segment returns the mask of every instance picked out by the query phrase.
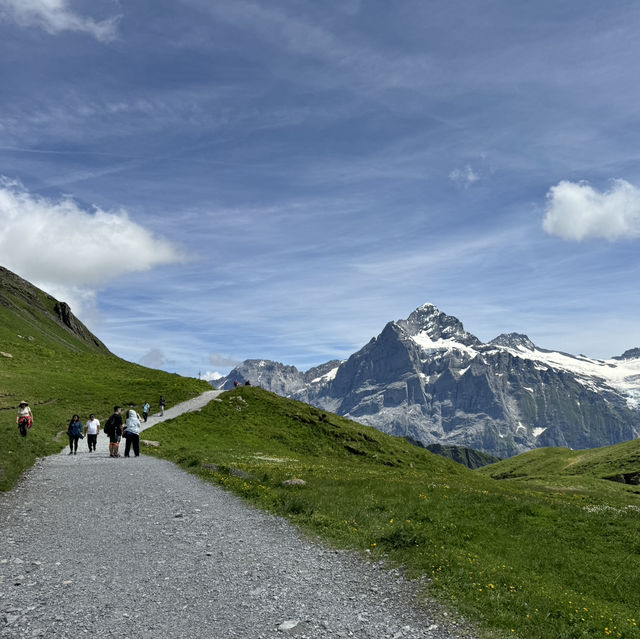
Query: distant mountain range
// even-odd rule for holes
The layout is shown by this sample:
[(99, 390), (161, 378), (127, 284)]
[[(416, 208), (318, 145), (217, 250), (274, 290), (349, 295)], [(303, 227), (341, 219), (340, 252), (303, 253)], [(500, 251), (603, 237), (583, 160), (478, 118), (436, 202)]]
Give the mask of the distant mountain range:
[(375, 427), (384, 432), (405, 437), (427, 446), (435, 443), (468, 447), (500, 457), (509, 457), (538, 447), (559, 446), (580, 449), (614, 444), (640, 436), (640, 348), (634, 348), (609, 360), (598, 360), (539, 348), (525, 335), (515, 333), (503, 334), (486, 344), (466, 331), (458, 319), (441, 312), (430, 303), (415, 310), (406, 320), (390, 321), (379, 335), (345, 361), (331, 361), (302, 373), (296, 367), (266, 360), (248, 359), (214, 384), (220, 388), (232, 388), (234, 380), (243, 383), (247, 380), (264, 388)]

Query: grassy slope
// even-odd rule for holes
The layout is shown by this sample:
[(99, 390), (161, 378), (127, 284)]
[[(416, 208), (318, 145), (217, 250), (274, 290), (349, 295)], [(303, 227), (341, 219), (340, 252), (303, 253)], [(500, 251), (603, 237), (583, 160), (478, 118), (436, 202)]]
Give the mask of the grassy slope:
[[(369, 428), (305, 405), (253, 388), (243, 388), (226, 393), (202, 411), (154, 427), (147, 436), (161, 443), (154, 453), (172, 460), (200, 476), (225, 486), (261, 507), (286, 516), (306, 530), (338, 545), (364, 550), (407, 566), (410, 574), (431, 577), (430, 591), (484, 625), (491, 637), (504, 636), (570, 638), (608, 636), (636, 637), (640, 594), (637, 589), (640, 499), (623, 485), (607, 482), (606, 491), (555, 489), (518, 481), (499, 481)], [(281, 481), (295, 477), (305, 479), (306, 486), (284, 486)]]
[(625, 473), (640, 472), (640, 438), (616, 445), (594, 449), (574, 451), (564, 448), (548, 448), (538, 449), (483, 468), (477, 471), (492, 478), (536, 486), (541, 490), (560, 490), (568, 492), (578, 491), (595, 496), (607, 496), (609, 504), (627, 500), (627, 495), (640, 495), (640, 486), (615, 483), (605, 479), (614, 475)]
[[(65, 431), (72, 413), (79, 413), (84, 422), (92, 411), (102, 421), (109, 415), (114, 404), (134, 403), (138, 405), (147, 400), (154, 405), (162, 393), (170, 405), (211, 388), (207, 383), (133, 365), (118, 358), (96, 344), (80, 339), (55, 320), (54, 308), (56, 301), (38, 289), (27, 284), (19, 289), (6, 286), (6, 281), (0, 281), (0, 351), (10, 354), (11, 358), (0, 355), (0, 490), (6, 490), (12, 486), (23, 471), (32, 465), (36, 458), (59, 451), (66, 440), (55, 441), (57, 433)], [(34, 426), (26, 438), (20, 437), (15, 421), (18, 404), (23, 399), (29, 402), (34, 414)]]

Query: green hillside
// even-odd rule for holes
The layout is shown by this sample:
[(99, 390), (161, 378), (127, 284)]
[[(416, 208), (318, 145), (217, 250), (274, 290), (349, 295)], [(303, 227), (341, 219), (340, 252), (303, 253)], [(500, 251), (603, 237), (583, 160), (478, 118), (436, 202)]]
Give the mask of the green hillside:
[[(145, 368), (125, 361), (115, 356), (70, 313), (68, 307), (0, 266), (0, 491), (10, 488), (24, 470), (32, 465), (37, 457), (59, 451), (65, 442), (65, 438), (56, 436), (66, 428), (72, 413), (79, 413), (84, 422), (92, 411), (102, 421), (109, 415), (114, 404), (157, 402), (161, 393), (171, 405), (211, 388), (204, 382)], [(15, 421), (20, 400), (28, 401), (34, 414), (34, 426), (25, 439), (20, 436)]]
[[(636, 586), (640, 563), (640, 495), (638, 486), (602, 478), (633, 474), (638, 467), (638, 441), (593, 451), (540, 450), (476, 471), (368, 427), (256, 388), (245, 387), (226, 393), (202, 410), (153, 427), (144, 437), (160, 444), (144, 450), (171, 460), (203, 478), (230, 489), (257, 506), (286, 517), (312, 535), (337, 546), (357, 549), (371, 557), (402, 565), (448, 608), (461, 611), (484, 628), (488, 637), (554, 638), (637, 637), (640, 592)], [(207, 383), (140, 367), (115, 357), (69, 313), (69, 308), (4, 269), (0, 271), (0, 489), (8, 490), (37, 457), (58, 451), (65, 442), (56, 439), (74, 412), (106, 418), (114, 404), (155, 402), (161, 393), (173, 404), (210, 388)], [(14, 420), (20, 399), (30, 401), (36, 422), (27, 438), (20, 437)]]
[(507, 480), (536, 485), (541, 489), (564, 490), (569, 491), (576, 490), (602, 496), (607, 495), (608, 499), (616, 501), (624, 494), (640, 495), (640, 438), (616, 445), (594, 449), (576, 451), (563, 448), (547, 448), (534, 450), (483, 468), (479, 472), (497, 480)]
[[(429, 579), (428, 592), (483, 626), (488, 637), (513, 636), (528, 638), (636, 637), (640, 594), (631, 584), (637, 583), (640, 551), (638, 532), (640, 499), (624, 485), (606, 481), (607, 491), (555, 490), (517, 481), (499, 481), (371, 428), (256, 388), (243, 387), (226, 393), (201, 411), (153, 427), (146, 436), (160, 445), (146, 450), (182, 465), (185, 469), (231, 490), (260, 507), (288, 518), (308, 532), (340, 547), (354, 548), (405, 566), (409, 574)], [(287, 485), (282, 482), (302, 479), (305, 485)]]

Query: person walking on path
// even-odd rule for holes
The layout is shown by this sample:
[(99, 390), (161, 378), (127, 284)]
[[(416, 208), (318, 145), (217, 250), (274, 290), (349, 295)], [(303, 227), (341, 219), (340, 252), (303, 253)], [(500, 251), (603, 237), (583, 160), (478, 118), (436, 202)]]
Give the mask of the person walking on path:
[(150, 406), (148, 402), (145, 402), (142, 413), (144, 422), (146, 423), (147, 421), (148, 415), (150, 411)]
[(95, 418), (94, 414), (90, 414), (89, 419), (85, 425), (85, 433), (87, 437), (89, 452), (95, 452), (98, 434), (100, 430), (100, 422)]
[(120, 457), (118, 450), (119, 448), (119, 444), (122, 434), (122, 428), (123, 422), (121, 414), (122, 410), (120, 406), (114, 406), (114, 411), (105, 424), (104, 432), (108, 435), (110, 440), (109, 449), (110, 457)]
[(133, 445), (134, 456), (137, 457), (140, 455), (140, 428), (141, 426), (139, 418), (133, 407), (130, 407), (127, 416), (125, 428), (125, 435), (126, 441), (124, 457), (129, 457), (131, 448)]
[(33, 415), (27, 401), (22, 401), (19, 405), (16, 421), (20, 429), (21, 435), (26, 436), (28, 430), (32, 427), (33, 423)]
[(68, 432), (70, 449), (69, 455), (73, 454), (77, 454), (78, 441), (80, 438), (84, 438), (83, 433), (83, 425), (80, 419), (78, 414), (74, 414), (69, 424), (67, 434)]
[(160, 396), (159, 402), (160, 410), (161, 411), (159, 415), (164, 416), (164, 410), (166, 406), (166, 404), (165, 400), (163, 396)]

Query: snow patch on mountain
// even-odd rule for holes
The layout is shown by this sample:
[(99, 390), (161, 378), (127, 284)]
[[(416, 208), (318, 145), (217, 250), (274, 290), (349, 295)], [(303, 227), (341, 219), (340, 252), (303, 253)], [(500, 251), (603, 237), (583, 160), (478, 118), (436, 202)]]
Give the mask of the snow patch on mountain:
[(453, 339), (432, 339), (427, 331), (422, 331), (419, 333), (410, 337), (418, 346), (427, 351), (432, 351), (445, 350), (443, 351), (457, 350), (469, 354), (473, 359), (478, 353), (475, 349)]
[(636, 409), (640, 407), (640, 357), (632, 359), (621, 359), (599, 360), (536, 348), (532, 350), (524, 350), (508, 347), (501, 347), (515, 357), (533, 361), (545, 366), (539, 366), (539, 370), (547, 370), (568, 371), (575, 375), (578, 382), (591, 390), (595, 390), (604, 383), (626, 396), (629, 407)]
[(329, 371), (323, 375), (314, 379), (309, 382), (310, 384), (325, 383), (330, 381), (334, 379), (338, 371), (339, 367), (340, 366), (336, 366)]

